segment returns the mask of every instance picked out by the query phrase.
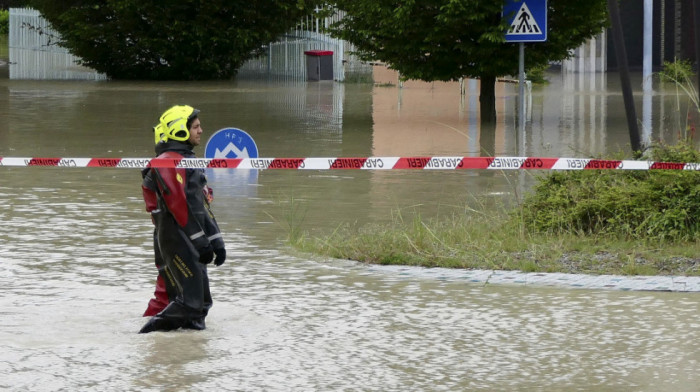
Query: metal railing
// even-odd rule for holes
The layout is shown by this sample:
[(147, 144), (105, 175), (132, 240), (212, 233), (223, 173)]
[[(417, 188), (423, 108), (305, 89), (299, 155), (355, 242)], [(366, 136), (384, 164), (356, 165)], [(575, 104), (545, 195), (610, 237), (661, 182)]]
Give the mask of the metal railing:
[(265, 53), (257, 58), (248, 61), (239, 70), (241, 75), (258, 75), (296, 80), (307, 80), (307, 68), (304, 52), (310, 50), (333, 51), (333, 75), (335, 80), (342, 81), (346, 80), (346, 73), (372, 75), (372, 66), (362, 62), (351, 53), (355, 50), (352, 44), (323, 33), (332, 24), (339, 21), (344, 17), (344, 13), (338, 12), (331, 16), (322, 18), (311, 15), (301, 19), (294, 29), (283, 36), (277, 41), (267, 45)]
[(40, 14), (37, 10), (26, 8), (10, 8), (8, 48), (9, 46), (9, 79), (68, 79), (99, 80), (108, 79), (105, 75), (79, 64), (79, 58), (71, 54), (64, 48), (56, 44), (61, 37)]
[(576, 49), (572, 51), (572, 57), (562, 61), (562, 72), (586, 73), (607, 72), (607, 50), (606, 31), (604, 30), (596, 36), (588, 40)]

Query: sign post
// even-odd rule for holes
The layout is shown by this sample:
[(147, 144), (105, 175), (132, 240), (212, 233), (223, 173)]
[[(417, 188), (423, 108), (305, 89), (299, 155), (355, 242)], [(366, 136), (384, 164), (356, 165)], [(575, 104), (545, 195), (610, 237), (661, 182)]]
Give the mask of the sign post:
[(546, 0), (509, 0), (504, 4), (503, 11), (503, 17), (507, 19), (509, 23), (509, 28), (505, 36), (506, 42), (520, 42), (519, 53), (519, 123), (522, 130), (524, 130), (525, 118), (524, 93), (524, 42), (543, 42), (547, 40), (547, 4)]

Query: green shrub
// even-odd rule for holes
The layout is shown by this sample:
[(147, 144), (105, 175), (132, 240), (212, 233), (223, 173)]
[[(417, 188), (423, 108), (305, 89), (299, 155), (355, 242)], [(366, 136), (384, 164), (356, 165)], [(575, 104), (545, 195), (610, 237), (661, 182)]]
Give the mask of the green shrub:
[[(542, 177), (531, 194), (526, 197), (521, 208), (513, 214), (514, 218), (528, 230), (545, 233), (578, 233), (611, 235), (638, 240), (692, 241), (700, 239), (700, 172), (677, 170), (620, 171), (612, 170), (582, 170), (576, 171), (553, 172)], [(650, 160), (663, 162), (700, 162), (700, 152), (694, 149), (689, 142), (683, 142), (675, 146), (656, 145), (650, 149)]]
[(0, 35), (5, 35), (9, 33), (9, 10), (0, 10)]
[[(676, 89), (676, 96), (675, 115), (676, 125), (682, 138), (687, 139), (693, 137), (693, 131), (687, 120), (691, 110), (689, 106), (686, 113), (682, 111), (681, 102), (681, 96), (684, 95), (689, 99), (692, 104), (692, 111), (696, 112), (700, 112), (700, 103), (698, 100), (698, 95), (694, 83), (696, 77), (692, 69), (692, 65), (689, 60), (679, 60), (672, 62), (664, 62), (663, 70), (658, 73), (661, 82), (674, 84)], [(687, 123), (682, 124), (684, 118)]]
[(545, 76), (545, 72), (549, 67), (548, 63), (547, 65), (536, 66), (527, 70), (526, 75), (528, 80), (535, 84), (547, 84), (549, 83)]
[(80, 59), (82, 64), (115, 79), (184, 80), (227, 80), (235, 76), (237, 71), (247, 60), (258, 56), (264, 45), (275, 40), (298, 24), (299, 20), (313, 13), (320, 0), (289, 1), (281, 0), (268, 0), (264, 2), (200, 1), (112, 0), (29, 0), (31, 7), (38, 10), (60, 36), (60, 44)]

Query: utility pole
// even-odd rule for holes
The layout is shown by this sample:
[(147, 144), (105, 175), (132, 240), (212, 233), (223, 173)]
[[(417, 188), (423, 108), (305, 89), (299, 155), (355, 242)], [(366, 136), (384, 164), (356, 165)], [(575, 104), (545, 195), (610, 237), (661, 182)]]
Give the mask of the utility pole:
[(697, 80), (697, 88), (699, 96), (700, 94), (700, 0), (693, 0), (694, 16), (694, 27), (695, 49), (695, 53), (696, 65), (698, 68), (698, 72), (696, 72)]
[(636, 113), (632, 91), (627, 57), (617, 0), (608, 0), (608, 7), (613, 33), (613, 40), (615, 48), (615, 52), (618, 64), (622, 90), (632, 151), (636, 155), (641, 153), (641, 145)]

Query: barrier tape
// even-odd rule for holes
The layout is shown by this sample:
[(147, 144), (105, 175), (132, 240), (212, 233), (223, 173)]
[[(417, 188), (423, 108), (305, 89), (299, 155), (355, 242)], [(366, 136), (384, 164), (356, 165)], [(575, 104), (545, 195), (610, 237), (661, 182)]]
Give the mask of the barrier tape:
[(534, 169), (545, 170), (598, 170), (605, 169), (628, 170), (691, 170), (700, 171), (700, 163), (682, 163), (624, 160), (607, 160), (576, 158), (514, 157), (378, 157), (344, 158), (333, 157), (325, 158), (316, 157), (298, 158), (194, 158), (172, 159), (144, 158), (54, 158), (20, 157), (0, 157), (0, 166), (19, 167), (39, 166), (72, 167), (144, 168), (152, 167), (163, 168), (198, 168), (272, 170), (282, 169), (301, 170), (323, 170), (346, 169), (375, 170), (408, 169), (435, 170), (481, 169), (508, 170)]

